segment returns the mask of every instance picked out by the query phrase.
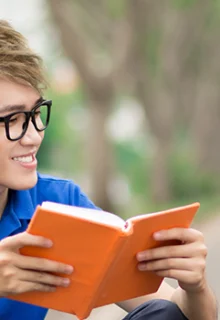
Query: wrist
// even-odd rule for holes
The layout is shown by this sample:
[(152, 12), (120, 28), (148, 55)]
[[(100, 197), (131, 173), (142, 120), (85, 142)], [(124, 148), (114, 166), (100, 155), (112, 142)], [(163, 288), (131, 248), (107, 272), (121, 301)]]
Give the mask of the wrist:
[(204, 294), (208, 289), (209, 291), (209, 286), (206, 278), (204, 278), (195, 286), (180, 286), (182, 285), (178, 286), (184, 291), (185, 291), (186, 294), (192, 295), (196, 294), (197, 295)]
[(176, 289), (171, 297), (171, 301), (177, 304), (182, 311), (188, 319), (195, 320), (199, 319), (203, 320), (211, 320), (216, 319), (217, 310), (217, 306), (216, 299), (206, 280), (204, 284), (195, 290), (186, 290), (180, 287)]
[(195, 299), (198, 300), (203, 299), (203, 297), (209, 295), (209, 294), (211, 291), (206, 279), (204, 279), (201, 283), (201, 284), (195, 287), (183, 287), (181, 286), (177, 287), (173, 294), (171, 298), (171, 301), (182, 307), (187, 304), (195, 300)]

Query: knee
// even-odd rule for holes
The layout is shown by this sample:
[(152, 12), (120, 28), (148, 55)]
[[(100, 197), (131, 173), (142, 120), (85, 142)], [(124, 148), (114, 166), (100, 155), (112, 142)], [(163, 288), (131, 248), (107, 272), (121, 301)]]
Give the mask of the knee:
[(177, 305), (171, 302), (171, 301), (160, 299), (156, 299), (147, 302), (141, 305), (134, 310), (123, 319), (126, 320), (187, 320), (187, 319)]
[(178, 306), (174, 303), (170, 301), (160, 299), (162, 300), (155, 300), (151, 302), (155, 304), (154, 307), (152, 306), (155, 310), (155, 315), (157, 312), (158, 309), (158, 315), (160, 315), (161, 319), (174, 320), (188, 320)]

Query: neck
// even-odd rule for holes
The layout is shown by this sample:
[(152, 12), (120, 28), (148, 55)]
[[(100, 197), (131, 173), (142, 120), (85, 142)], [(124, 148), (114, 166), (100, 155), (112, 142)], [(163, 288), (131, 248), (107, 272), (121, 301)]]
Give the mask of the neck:
[(7, 188), (0, 186), (0, 218), (1, 218), (7, 203), (8, 195), (8, 188)]

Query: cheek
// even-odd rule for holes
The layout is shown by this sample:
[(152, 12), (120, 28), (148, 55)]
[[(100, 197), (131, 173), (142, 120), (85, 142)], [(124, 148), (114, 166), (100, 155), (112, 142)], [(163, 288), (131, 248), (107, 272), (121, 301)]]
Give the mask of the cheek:
[(8, 140), (6, 136), (5, 125), (1, 123), (0, 124), (0, 148), (2, 143), (5, 144), (7, 141)]
[[(6, 137), (4, 133), (1, 132), (1, 128), (0, 131), (0, 162), (1, 164), (6, 163), (11, 159), (13, 150), (16, 144), (16, 142), (9, 141)], [(2, 170), (2, 167), (1, 168)]]
[(13, 165), (13, 161), (12, 159), (14, 147), (16, 143), (17, 142), (12, 142), (10, 141), (6, 138), (1, 135), (0, 136), (0, 169), (1, 167), (0, 174), (0, 185), (3, 181), (1, 180), (8, 180), (12, 175), (14, 176), (16, 175), (16, 171)]
[(13, 151), (14, 150), (16, 149), (17, 142), (14, 142), (10, 141), (5, 137), (1, 135), (0, 136), (0, 166), (1, 170), (0, 172), (0, 176), (5, 173), (4, 170), (7, 170), (13, 163), (13, 162), (12, 158), (14, 154)]

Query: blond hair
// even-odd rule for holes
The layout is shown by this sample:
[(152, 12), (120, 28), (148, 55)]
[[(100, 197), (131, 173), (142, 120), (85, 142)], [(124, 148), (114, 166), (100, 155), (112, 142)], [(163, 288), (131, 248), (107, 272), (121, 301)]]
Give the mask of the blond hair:
[(47, 82), (44, 75), (45, 73), (43, 67), (42, 59), (31, 50), (26, 39), (22, 34), (18, 32), (6, 21), (0, 19), (0, 78), (5, 78), (11, 81), (23, 84), (29, 85), (38, 91), (42, 95), (43, 90), (47, 88)]

